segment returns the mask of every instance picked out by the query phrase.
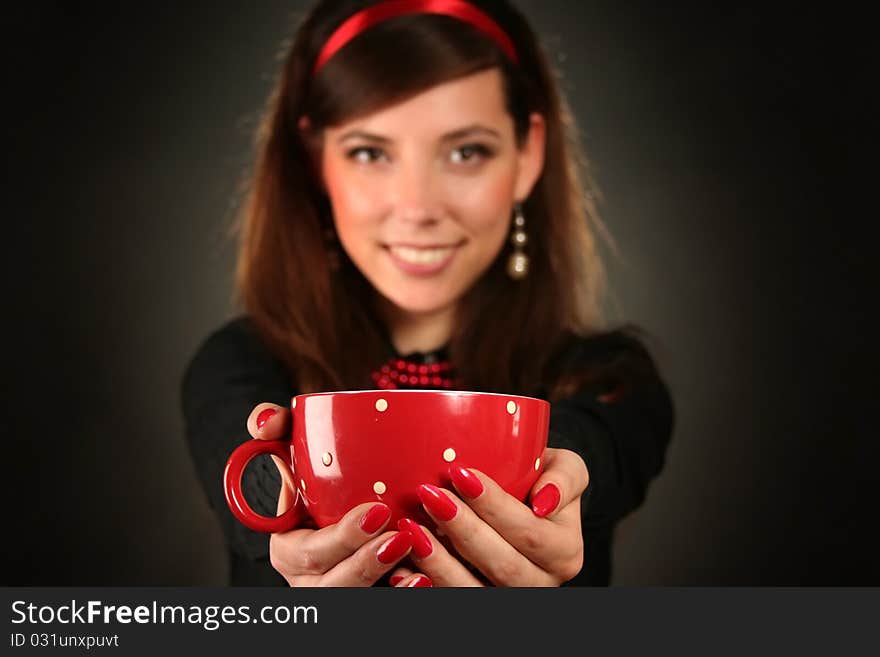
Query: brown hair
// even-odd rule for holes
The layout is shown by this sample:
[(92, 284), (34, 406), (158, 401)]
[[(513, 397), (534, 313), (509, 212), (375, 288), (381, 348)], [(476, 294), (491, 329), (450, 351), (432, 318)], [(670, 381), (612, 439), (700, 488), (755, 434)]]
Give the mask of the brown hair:
[[(368, 373), (389, 356), (386, 330), (372, 309), (373, 288), (344, 254), (334, 268), (325, 238), (333, 224), (331, 208), (315, 171), (322, 129), (394, 104), (434, 85), (494, 67), (502, 73), (507, 108), (513, 118), (519, 145), (527, 135), (529, 113), (538, 111), (546, 121), (545, 168), (523, 207), (528, 224), (529, 276), (516, 282), (506, 275), (507, 248), (461, 300), (449, 352), (463, 389), (533, 395), (546, 389), (553, 400), (593, 375), (589, 372), (562, 372), (557, 357), (579, 336), (596, 335), (602, 328), (601, 305), (605, 282), (594, 231), (600, 227), (591, 192), (582, 185), (587, 166), (578, 146), (575, 125), (540, 45), (524, 17), (505, 0), (473, 2), (496, 20), (511, 38), (521, 60), (515, 67), (495, 44), (465, 23), (445, 16), (421, 14), (392, 18), (363, 32), (336, 54), (312, 80), (311, 70), (319, 50), (333, 30), (352, 13), (374, 2), (322, 0), (303, 18), (286, 58), (258, 136), (258, 156), (242, 218), (236, 289), (263, 341), (286, 363), (300, 392), (374, 387)], [(302, 130), (298, 120), (308, 116), (308, 128)]]

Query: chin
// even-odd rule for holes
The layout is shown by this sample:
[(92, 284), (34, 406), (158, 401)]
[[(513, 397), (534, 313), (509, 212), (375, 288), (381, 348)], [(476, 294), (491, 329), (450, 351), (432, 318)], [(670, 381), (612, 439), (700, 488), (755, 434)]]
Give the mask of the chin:
[(451, 305), (451, 301), (432, 299), (413, 300), (407, 299), (391, 299), (392, 303), (400, 310), (407, 313), (416, 314), (431, 314), (443, 310)]
[(384, 294), (385, 298), (403, 312), (415, 314), (428, 314), (441, 311), (454, 304), (456, 296), (445, 291), (433, 291), (424, 289), (407, 294)]

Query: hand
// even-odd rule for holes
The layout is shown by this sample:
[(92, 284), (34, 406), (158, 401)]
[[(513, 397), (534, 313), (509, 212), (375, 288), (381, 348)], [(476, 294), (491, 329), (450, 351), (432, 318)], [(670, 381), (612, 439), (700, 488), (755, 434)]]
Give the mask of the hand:
[(531, 509), (507, 493), (482, 472), (455, 467), (449, 469), (457, 494), (450, 490), (427, 486), (420, 487), (419, 496), (426, 510), (461, 558), (455, 556), (425, 528), (410, 521), (403, 521), (400, 527), (414, 535), (414, 544), (410, 558), (416, 567), (428, 575), (436, 586), (481, 586), (485, 583), (473, 572), (474, 568), (493, 584), (501, 586), (557, 586), (577, 575), (583, 564), (584, 549), (581, 528), (580, 499), (589, 482), (589, 475), (583, 460), (575, 453), (568, 450), (548, 448), (544, 456), (545, 469), (530, 493)]
[[(410, 552), (413, 537), (408, 532), (388, 531), (379, 533), (386, 525), (390, 516), (390, 509), (386, 504), (372, 502), (359, 505), (350, 510), (338, 523), (318, 530), (301, 528), (282, 533), (272, 534), (270, 538), (270, 562), (291, 586), (371, 586), (405, 556)], [(274, 404), (262, 403), (254, 408), (247, 421), (248, 430), (253, 438), (270, 440), (284, 437), (289, 430), (290, 411)], [(278, 503), (278, 514), (284, 513), (295, 501), (296, 495), (291, 473), (286, 463), (273, 456), (283, 480)]]

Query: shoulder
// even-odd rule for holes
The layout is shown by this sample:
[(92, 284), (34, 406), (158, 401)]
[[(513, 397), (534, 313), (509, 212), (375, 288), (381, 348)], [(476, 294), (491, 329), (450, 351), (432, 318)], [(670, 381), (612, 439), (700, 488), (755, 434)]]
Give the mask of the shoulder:
[(187, 369), (187, 376), (191, 376), (203, 369), (223, 368), (250, 360), (255, 357), (261, 360), (272, 360), (267, 350), (260, 340), (248, 316), (240, 316), (230, 320), (207, 335), (197, 347), (189, 362)]
[(645, 365), (655, 366), (651, 338), (644, 330), (633, 324), (625, 324), (608, 330), (587, 335), (570, 334), (563, 342), (562, 347), (558, 350), (557, 361), (565, 366), (575, 368), (586, 365), (593, 365), (623, 360), (640, 361)]
[(193, 357), (193, 361), (221, 361), (250, 356), (257, 356), (261, 358), (272, 358), (265, 346), (260, 339), (250, 318), (243, 314), (228, 321), (208, 334), (198, 346)]
[(656, 347), (648, 333), (634, 324), (624, 324), (607, 330), (587, 335), (570, 334), (562, 341), (551, 363), (549, 379), (558, 383), (556, 397), (569, 394), (587, 386), (598, 394), (663, 383), (655, 356)]
[(286, 384), (289, 380), (283, 363), (271, 353), (260, 337), (249, 317), (239, 316), (230, 320), (207, 335), (196, 348), (185, 369), (182, 382), (184, 396), (198, 395), (198, 391), (208, 389), (225, 383), (229, 384), (256, 379)]

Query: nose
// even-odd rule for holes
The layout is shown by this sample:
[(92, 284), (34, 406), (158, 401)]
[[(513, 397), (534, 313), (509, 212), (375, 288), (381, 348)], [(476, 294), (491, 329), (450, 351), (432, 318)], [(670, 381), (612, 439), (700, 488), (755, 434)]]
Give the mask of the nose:
[(428, 163), (407, 163), (396, 171), (392, 186), (391, 195), (393, 214), (398, 220), (414, 223), (430, 223), (435, 222), (440, 218), (441, 205), (436, 174)]

